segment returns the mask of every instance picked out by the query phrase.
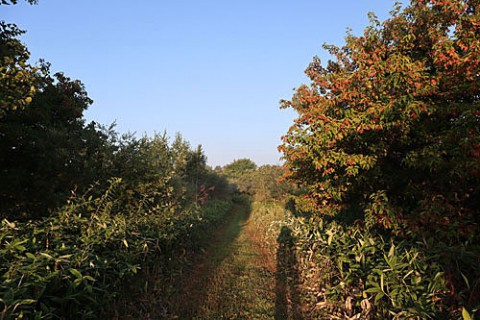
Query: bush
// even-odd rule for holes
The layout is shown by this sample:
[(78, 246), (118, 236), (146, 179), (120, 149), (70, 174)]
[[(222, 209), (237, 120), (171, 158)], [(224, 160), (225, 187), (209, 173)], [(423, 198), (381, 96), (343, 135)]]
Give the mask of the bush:
[[(318, 312), (324, 317), (338, 317), (343, 318), (357, 316), (362, 319), (403, 319), (407, 318), (430, 319), (451, 319), (461, 317), (462, 306), (474, 314), (479, 308), (478, 291), (480, 268), (479, 248), (467, 243), (461, 244), (454, 248), (443, 243), (427, 240), (415, 242), (370, 231), (360, 226), (343, 226), (334, 221), (323, 219), (310, 220), (302, 218), (290, 219), (290, 227), (294, 230), (303, 263), (305, 286), (309, 303), (318, 307)], [(448, 285), (446, 277), (457, 277), (463, 284), (464, 290), (454, 293)], [(457, 267), (453, 270), (448, 267), (453, 265)]]
[(200, 240), (205, 238), (208, 228), (220, 222), (230, 208), (231, 202), (226, 200), (209, 202), (202, 207), (194, 207), (173, 213), (168, 210), (145, 207), (139, 199), (135, 205), (141, 210), (126, 212), (116, 212), (111, 209), (116, 207), (115, 190), (120, 187), (120, 181), (114, 180), (108, 190), (99, 198), (83, 197), (73, 199), (54, 216), (42, 220), (23, 222), (11, 222), (3, 219), (0, 231), (0, 274), (0, 290), (3, 294), (0, 299), (1, 318), (19, 318), (23, 317), (42, 319), (62, 318), (75, 319), (96, 318), (104, 305), (115, 296), (126, 279), (137, 273), (141, 266), (149, 263), (150, 257), (166, 256), (179, 249), (195, 247)]

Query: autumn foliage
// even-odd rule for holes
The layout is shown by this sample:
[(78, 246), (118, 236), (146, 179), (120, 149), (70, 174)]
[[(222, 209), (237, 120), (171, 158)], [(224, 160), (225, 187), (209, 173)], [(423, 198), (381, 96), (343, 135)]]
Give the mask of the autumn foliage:
[(296, 202), (302, 209), (324, 215), (342, 217), (350, 221), (363, 221), (367, 226), (392, 229), (396, 232), (429, 230), (441, 237), (461, 236), (466, 237), (478, 231), (480, 201), (479, 197), (480, 175), (480, 2), (476, 0), (459, 1), (412, 0), (410, 5), (404, 9), (397, 7), (391, 18), (381, 23), (371, 14), (371, 23), (362, 36), (347, 35), (345, 47), (324, 46), (334, 58), (324, 67), (316, 57), (306, 71), (312, 84), (299, 87), (291, 100), (282, 102), (283, 106), (295, 109), (300, 114), (285, 136), (279, 149), (283, 152), (287, 171), (286, 178), (308, 188), (308, 193)]
[[(305, 71), (312, 83), (298, 88), (290, 101), (282, 101), (282, 107), (295, 109), (298, 115), (279, 148), (285, 160), (285, 178), (299, 185), (305, 192), (295, 198), (295, 211), (308, 220), (302, 223), (299, 233), (304, 242), (302, 249), (311, 257), (314, 253), (320, 262), (314, 267), (308, 265), (305, 270), (319, 270), (327, 291), (317, 288), (312, 299), (314, 306), (322, 303), (337, 316), (343, 317), (356, 315), (368, 319), (414, 317), (438, 319), (469, 318), (480, 311), (480, 227), (480, 0), (411, 0), (409, 6), (398, 5), (388, 20), (381, 22), (371, 13), (371, 24), (361, 36), (347, 35), (344, 47), (324, 45), (333, 58), (325, 65), (316, 57)], [(329, 301), (319, 302), (317, 296)], [(409, 277), (416, 274), (416, 281)]]

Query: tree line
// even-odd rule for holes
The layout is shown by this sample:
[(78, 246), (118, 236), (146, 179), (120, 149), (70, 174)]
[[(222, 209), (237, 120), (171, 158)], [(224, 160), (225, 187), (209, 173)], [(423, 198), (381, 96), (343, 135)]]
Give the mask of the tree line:
[[(72, 79), (60, 72), (54, 73), (50, 64), (42, 60), (33, 66), (29, 59), (30, 53), (18, 37), (24, 32), (14, 24), (0, 21), (0, 319), (22, 318), (41, 319), (63, 318), (74, 319), (100, 318), (107, 316), (109, 303), (125, 289), (125, 285), (144, 268), (155, 266), (163, 271), (165, 278), (169, 279), (174, 258), (200, 249), (229, 213), (233, 203), (233, 188), (226, 178), (209, 167), (205, 153), (201, 145), (194, 147), (178, 133), (172, 139), (165, 133), (156, 133), (152, 136), (116, 132), (115, 124), (105, 125), (84, 120), (84, 112), (93, 103), (81, 81)], [(18, 1), (1, 0), (1, 5), (13, 5)]]
[[(158, 199), (163, 198), (171, 207), (180, 205), (193, 198), (198, 202), (202, 197), (199, 190), (209, 190), (211, 194), (216, 193), (212, 187), (221, 180), (208, 168), (205, 155), (201, 146), (194, 148), (178, 133), (171, 142), (166, 133), (137, 138), (134, 134), (120, 134), (115, 131), (115, 124), (107, 126), (93, 122), (87, 123), (83, 116), (84, 112), (93, 102), (89, 97), (83, 84), (78, 80), (73, 80), (60, 72), (52, 74), (50, 64), (43, 61), (34, 66), (29, 63), (29, 51), (17, 38), (24, 32), (15, 25), (1, 21), (0, 26), (1, 91), (0, 115), (0, 217), (14, 219), (27, 219), (48, 216), (74, 193), (83, 194), (95, 184), (101, 185), (111, 177), (122, 178), (127, 191), (138, 196), (156, 189)], [(15, 4), (17, 1), (5, 1), (1, 4)]]
[[(107, 125), (85, 120), (84, 113), (93, 103), (81, 81), (72, 79), (61, 72), (52, 72), (50, 64), (44, 60), (31, 64), (28, 48), (18, 39), (23, 32), (14, 24), (0, 21), (0, 305), (0, 318), (71, 319), (108, 318), (110, 304), (142, 270), (153, 267), (159, 270), (165, 292), (172, 290), (171, 275), (178, 262), (201, 249), (227, 217), (233, 205), (248, 205), (248, 195), (263, 200), (282, 197), (284, 186), (280, 187), (274, 182), (283, 171), (279, 166), (263, 166), (259, 168), (250, 160), (242, 159), (214, 170), (207, 165), (207, 158), (201, 145), (194, 147), (178, 133), (172, 139), (166, 132), (140, 136), (130, 133), (119, 133), (113, 124)], [(0, 5), (15, 5), (17, 1), (2, 0)]]

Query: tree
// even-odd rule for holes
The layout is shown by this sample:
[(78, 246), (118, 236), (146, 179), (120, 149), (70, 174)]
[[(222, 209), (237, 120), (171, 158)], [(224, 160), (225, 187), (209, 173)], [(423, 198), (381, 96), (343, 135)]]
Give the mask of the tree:
[(29, 217), (46, 215), (67, 197), (71, 190), (87, 185), (92, 182), (85, 167), (91, 163), (87, 157), (93, 157), (95, 153), (93, 149), (100, 138), (92, 126), (84, 127), (83, 112), (92, 102), (80, 81), (72, 80), (58, 72), (54, 77), (47, 76), (43, 79), (38, 91), (34, 97), (29, 108), (22, 110), (9, 111), (0, 121), (0, 207), (2, 214), (15, 213), (18, 217), (22, 213)]
[(242, 159), (235, 160), (231, 163), (224, 166), (223, 170), (226, 175), (232, 177), (237, 178), (246, 173), (249, 172), (255, 171), (257, 169), (257, 165), (251, 160), (246, 158)]
[(284, 171), (282, 167), (274, 165), (265, 165), (258, 167), (251, 159), (243, 159), (235, 160), (220, 170), (228, 179), (234, 187), (236, 191), (252, 196), (257, 200), (262, 201), (281, 198), (290, 191), (293, 191), (290, 185), (283, 181), (279, 181)]
[(173, 164), (174, 169), (177, 174), (184, 176), (186, 173), (187, 160), (190, 149), (190, 144), (185, 140), (183, 138), (180, 133), (177, 133), (172, 144), (172, 151), (174, 155)]
[[(0, 117), (1, 119), (7, 110), (14, 110), (18, 108), (23, 108), (30, 103), (36, 90), (36, 81), (40, 74), (40, 69), (27, 64), (30, 54), (27, 49), (17, 38), (17, 37), (25, 32), (19, 29), (15, 24), (9, 24), (4, 21), (0, 21), (0, 87), (1, 91), (0, 100)], [(4, 5), (17, 4), (18, 0), (1, 0), (0, 5)], [(26, 0), (31, 4), (36, 4), (38, 0)]]
[(206, 163), (207, 159), (204, 153), (201, 145), (198, 145), (196, 150), (192, 150), (188, 153), (187, 157), (186, 168), (185, 172), (186, 178), (190, 183), (190, 186), (193, 192), (193, 196), (197, 204), (200, 197), (200, 189), (203, 181), (207, 172), (207, 168)]
[[(18, 3), (18, 0), (1, 0), (0, 3), (0, 5), (14, 5)], [(37, 4), (38, 2), (38, 0), (24, 0), (27, 2), (31, 4)]]
[(286, 195), (294, 192), (294, 190), (288, 183), (284, 181), (279, 181), (284, 171), (282, 167), (277, 165), (263, 165), (256, 170), (254, 177), (256, 182), (255, 191), (255, 197), (259, 200), (276, 199), (280, 199)]
[(16, 38), (25, 32), (19, 29), (13, 24), (8, 24), (0, 20), (0, 88), (1, 92), (0, 97), (0, 118), (3, 117), (6, 111), (11, 110), (22, 109), (31, 102), (36, 90), (37, 81), (40, 76), (40, 72), (39, 68), (31, 66), (28, 62), (30, 54), (25, 46)]
[(403, 226), (408, 231), (431, 230), (441, 237), (453, 231), (466, 235), (478, 229), (480, 200), (480, 78), (480, 5), (478, 0), (412, 0), (410, 5), (404, 9), (397, 7), (391, 18), (381, 23), (371, 14), (371, 26), (367, 28), (362, 36), (347, 35), (345, 47), (324, 46), (335, 59), (323, 66), (317, 57), (305, 71), (312, 83), (298, 88), (291, 100), (281, 102), (283, 108), (291, 107), (300, 114), (283, 139), (283, 143), (279, 148), (283, 153), (287, 179), (308, 188), (308, 194), (297, 199), (300, 208), (321, 215), (329, 215), (349, 220), (364, 221), (367, 225), (397, 230)]

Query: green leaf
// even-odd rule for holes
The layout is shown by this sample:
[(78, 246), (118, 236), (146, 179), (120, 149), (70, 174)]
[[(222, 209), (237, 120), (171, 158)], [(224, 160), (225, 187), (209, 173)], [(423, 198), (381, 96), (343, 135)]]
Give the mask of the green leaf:
[(26, 257), (30, 259), (35, 260), (35, 255), (31, 254), (33, 253), (27, 252), (26, 255)]
[(395, 246), (392, 242), (392, 245), (389, 251), (388, 256), (390, 258), (392, 258), (394, 256), (395, 250)]
[(380, 279), (380, 287), (383, 292), (384, 290), (384, 273), (382, 273)]
[(37, 300), (33, 299), (25, 299), (23, 300), (22, 300), (17, 304), (22, 305), (32, 304), (37, 302)]
[(73, 287), (75, 288), (79, 286), (82, 282), (82, 279), (80, 278), (78, 278), (74, 280), (73, 283)]
[(329, 246), (331, 245), (333, 238), (333, 231), (331, 230), (327, 230), (329, 231), (326, 231), (327, 236), (328, 234), (327, 245)]
[(374, 302), (377, 303), (380, 299), (384, 297), (386, 295), (382, 292), (379, 292), (375, 297), (375, 298)]
[(88, 276), (83, 277), (83, 279), (88, 280), (93, 282), (96, 280), (92, 277), (87, 275)]
[(467, 310), (463, 307), (462, 310), (462, 316), (463, 320), (473, 320), (473, 319)]
[(71, 274), (78, 278), (83, 278), (83, 275), (76, 269), (71, 269), (69, 270)]
[(381, 289), (378, 287), (373, 287), (368, 289), (367, 289), (363, 292), (370, 293), (381, 293), (381, 292), (383, 293)]
[(8, 220), (4, 219), (3, 222), (8, 226), (6, 227), (14, 229), (16, 226), (14, 222), (9, 222)]
[(53, 260), (53, 257), (50, 255), (46, 253), (43, 252), (39, 254), (45, 257), (49, 260)]

